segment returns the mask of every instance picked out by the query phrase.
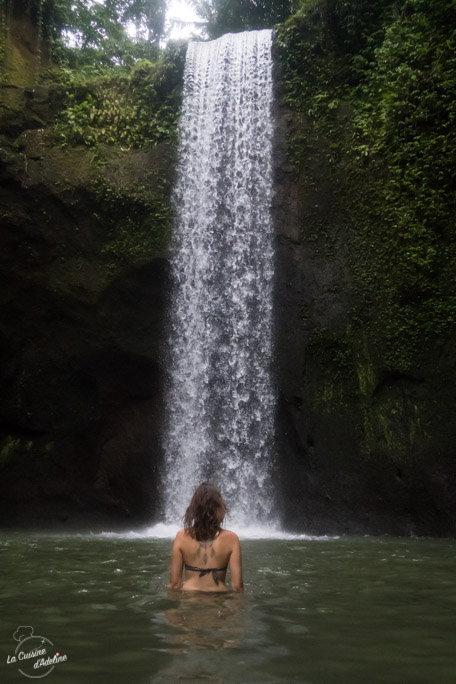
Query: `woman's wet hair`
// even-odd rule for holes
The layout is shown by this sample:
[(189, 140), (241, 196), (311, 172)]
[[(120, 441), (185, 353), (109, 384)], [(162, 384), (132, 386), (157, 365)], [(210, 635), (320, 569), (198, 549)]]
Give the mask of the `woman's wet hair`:
[(216, 533), (221, 530), (222, 523), (228, 510), (226, 505), (220, 493), (214, 485), (204, 482), (196, 489), (184, 516), (184, 527), (190, 535), (198, 541), (204, 541), (213, 539)]

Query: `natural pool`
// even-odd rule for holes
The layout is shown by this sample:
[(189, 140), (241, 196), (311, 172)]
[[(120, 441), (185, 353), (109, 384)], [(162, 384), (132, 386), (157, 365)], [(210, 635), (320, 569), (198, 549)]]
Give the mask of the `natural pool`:
[(190, 596), (170, 600), (166, 589), (171, 539), (162, 539), (13, 533), (9, 532), (0, 540), (1, 586), (0, 626), (2, 647), (0, 683), (28, 682), (15, 663), (6, 663), (19, 644), (12, 637), (19, 626), (31, 626), (45, 641), (49, 654), (67, 655), (67, 662), (60, 662), (41, 680), (53, 684), (142, 684), (183, 682), (252, 683), (355, 684), (456, 684), (456, 583), (454, 542), (448, 540), (405, 538), (368, 538), (249, 540), (242, 541), (246, 595)]

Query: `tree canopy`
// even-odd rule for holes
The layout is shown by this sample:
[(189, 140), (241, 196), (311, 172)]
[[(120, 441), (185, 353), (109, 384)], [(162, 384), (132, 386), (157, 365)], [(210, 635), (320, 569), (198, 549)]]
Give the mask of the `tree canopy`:
[[(140, 58), (155, 59), (166, 36), (166, 10), (170, 0), (4, 0), (0, 13), (3, 29), (7, 33), (12, 19), (16, 18), (19, 22), (24, 15), (29, 17), (31, 24), (39, 28), (40, 35), (46, 39), (54, 59), (58, 63), (72, 67), (91, 66), (96, 69), (119, 65), (130, 66)], [(216, 38), (224, 33), (255, 29), (269, 28), (289, 18), (295, 4), (301, 0), (189, 0), (201, 18), (201, 22), (197, 22), (209, 38)]]
[(206, 31), (211, 38), (215, 38), (225, 33), (266, 28), (271, 28), (276, 24), (283, 21), (289, 17), (292, 11), (292, 0), (193, 0), (192, 4), (206, 23)]
[(91, 63), (102, 67), (126, 64), (131, 64), (139, 58), (154, 57), (165, 30), (166, 0), (6, 0), (0, 8), (0, 19), (7, 36), (14, 22), (20, 22), (27, 16), (30, 24), (38, 27), (41, 37), (46, 39), (54, 57), (58, 62), (72, 66)]

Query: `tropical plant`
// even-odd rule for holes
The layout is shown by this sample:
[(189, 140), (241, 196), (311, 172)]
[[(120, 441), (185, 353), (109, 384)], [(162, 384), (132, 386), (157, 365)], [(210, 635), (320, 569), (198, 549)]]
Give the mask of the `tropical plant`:
[(192, 4), (206, 23), (206, 31), (211, 38), (215, 38), (227, 32), (235, 32), (252, 29), (271, 28), (276, 24), (283, 21), (292, 13), (292, 0), (192, 0)]

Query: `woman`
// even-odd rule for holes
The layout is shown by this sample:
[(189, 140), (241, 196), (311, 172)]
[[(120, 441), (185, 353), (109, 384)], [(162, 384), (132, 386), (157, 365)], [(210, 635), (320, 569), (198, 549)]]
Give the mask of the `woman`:
[[(174, 543), (172, 553), (169, 589), (181, 589), (186, 591), (227, 592), (228, 588), (225, 583), (226, 570), (229, 566), (231, 577), (231, 589), (236, 592), (243, 592), (242, 565), (239, 537), (233, 532), (220, 528), (228, 510), (225, 502), (217, 489), (212, 484), (203, 483), (198, 486), (186, 511), (184, 518), (184, 528), (177, 533)], [(186, 579), (182, 585), (182, 572), (185, 566)]]

